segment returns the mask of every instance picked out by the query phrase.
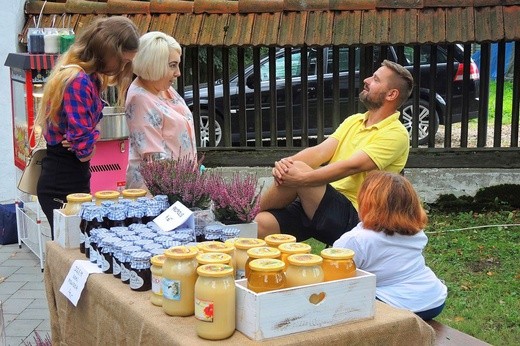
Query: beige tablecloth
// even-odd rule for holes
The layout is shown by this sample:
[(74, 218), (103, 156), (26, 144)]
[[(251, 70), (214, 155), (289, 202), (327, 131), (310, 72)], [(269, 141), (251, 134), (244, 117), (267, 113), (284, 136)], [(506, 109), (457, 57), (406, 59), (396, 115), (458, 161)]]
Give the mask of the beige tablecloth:
[(434, 330), (414, 314), (408, 311), (393, 308), (377, 301), (375, 318), (371, 320), (339, 325), (262, 341), (254, 341), (237, 331), (230, 338), (217, 342), (204, 340), (195, 335), (195, 317), (171, 317), (165, 314), (160, 307), (156, 307), (149, 302), (150, 292), (135, 292), (119, 280), (108, 274), (91, 274), (76, 308), (59, 290), (74, 260), (86, 258), (76, 249), (65, 249), (55, 242), (49, 241), (46, 245), (46, 258), (44, 275), (50, 314), (53, 345), (155, 345), (201, 345), (218, 343), (247, 345), (252, 344), (275, 345), (338, 345), (342, 344), (357, 345), (432, 345), (435, 337)]

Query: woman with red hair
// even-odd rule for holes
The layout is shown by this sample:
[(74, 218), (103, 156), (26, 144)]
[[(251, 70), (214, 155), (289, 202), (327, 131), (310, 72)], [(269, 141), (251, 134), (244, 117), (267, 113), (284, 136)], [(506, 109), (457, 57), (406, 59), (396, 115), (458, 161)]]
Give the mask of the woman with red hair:
[(358, 268), (376, 274), (376, 298), (392, 306), (411, 310), (426, 321), (442, 313), (447, 295), (447, 288), (426, 264), (422, 252), (428, 240), (423, 230), (427, 223), (427, 217), (417, 194), (410, 182), (401, 175), (382, 171), (373, 171), (367, 175), (358, 193), (359, 213), (360, 222), (354, 229), (345, 233), (334, 243), (334, 247), (350, 248), (355, 252), (354, 260)]

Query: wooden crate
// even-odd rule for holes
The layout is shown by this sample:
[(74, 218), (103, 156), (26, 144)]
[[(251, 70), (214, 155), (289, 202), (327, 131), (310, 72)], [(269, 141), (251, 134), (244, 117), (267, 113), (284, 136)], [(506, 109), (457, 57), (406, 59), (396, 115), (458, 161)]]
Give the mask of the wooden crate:
[(54, 209), (54, 240), (59, 243), (62, 247), (67, 248), (79, 248), (80, 240), (80, 230), (79, 226), (81, 219), (78, 215), (64, 215), (60, 209)]
[(262, 293), (258, 294), (247, 289), (247, 280), (236, 280), (236, 329), (254, 340), (262, 340), (347, 322), (359, 321), (373, 318), (375, 313), (375, 295), (376, 279), (375, 275), (358, 269), (355, 277), (346, 279)]

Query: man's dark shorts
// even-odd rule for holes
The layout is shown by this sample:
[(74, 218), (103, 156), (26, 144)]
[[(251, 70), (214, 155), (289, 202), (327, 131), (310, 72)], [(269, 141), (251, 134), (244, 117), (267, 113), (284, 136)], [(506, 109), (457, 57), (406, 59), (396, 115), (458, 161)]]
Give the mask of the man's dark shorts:
[(357, 212), (349, 199), (328, 184), (323, 198), (318, 207), (312, 220), (308, 219), (299, 200), (295, 201), (284, 209), (274, 209), (268, 210), (277, 220), (280, 226), (281, 233), (285, 233), (295, 235), (298, 241), (302, 241), (312, 237), (320, 241), (330, 245), (344, 233), (355, 227), (359, 221)]

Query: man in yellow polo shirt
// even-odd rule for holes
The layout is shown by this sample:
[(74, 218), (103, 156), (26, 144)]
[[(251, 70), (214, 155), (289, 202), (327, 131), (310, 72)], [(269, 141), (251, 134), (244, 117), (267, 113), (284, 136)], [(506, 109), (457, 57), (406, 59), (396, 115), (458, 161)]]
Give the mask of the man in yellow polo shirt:
[(260, 202), (260, 212), (257, 216), (259, 239), (274, 233), (288, 233), (296, 236), (299, 242), (312, 237), (330, 245), (344, 233), (350, 230), (359, 222), (357, 214), (357, 193), (367, 173), (375, 169), (398, 173), (401, 172), (407, 161), (409, 150), (409, 141), (408, 132), (399, 120), (398, 108), (409, 98), (413, 87), (413, 79), (408, 70), (396, 63), (386, 60), (374, 74), (364, 80), (364, 88), (358, 97), (368, 110), (365, 114), (356, 114), (346, 118), (333, 134), (320, 144), (305, 149), (292, 156), (276, 161), (272, 173), (275, 182), (262, 196)]

